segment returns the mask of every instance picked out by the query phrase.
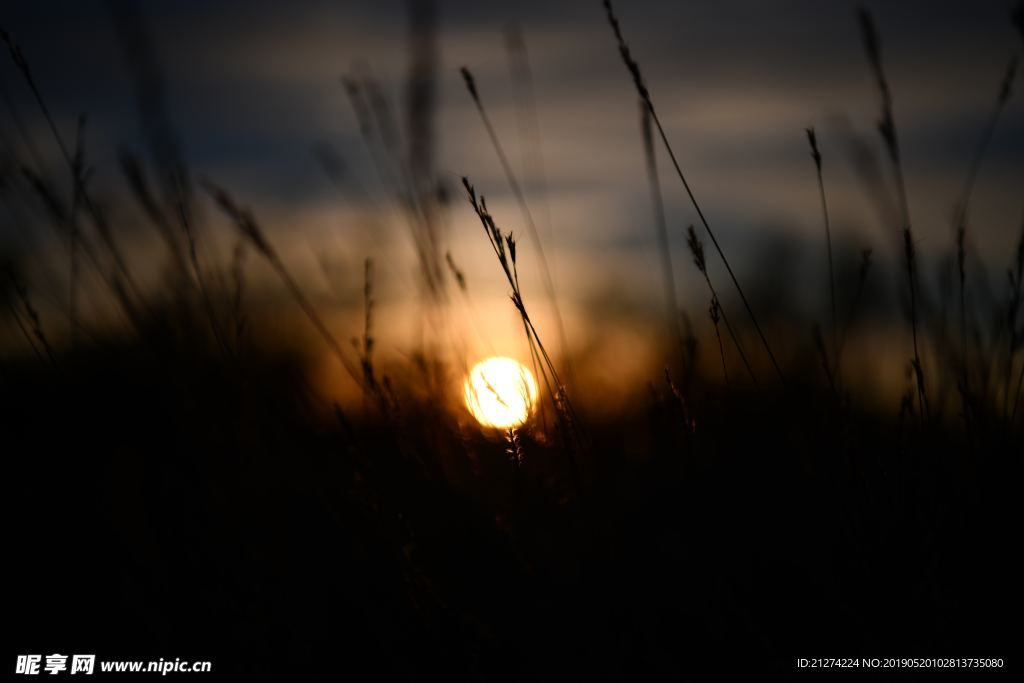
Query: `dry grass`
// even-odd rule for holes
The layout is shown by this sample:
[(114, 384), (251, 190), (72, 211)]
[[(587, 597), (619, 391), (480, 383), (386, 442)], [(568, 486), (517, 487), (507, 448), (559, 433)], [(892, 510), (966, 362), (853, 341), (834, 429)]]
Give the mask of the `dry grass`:
[(554, 315), (560, 350), (568, 363), (569, 349), (560, 308), (558, 302), (553, 278), (535, 222), (524, 193), (507, 157), (480, 97), (474, 77), (466, 67), (462, 67), (460, 71), (468, 93), (473, 101), (493, 147), (509, 186), (520, 209), (524, 227), (536, 253), (540, 267), (543, 285)]
[(649, 91), (643, 80), (638, 63), (633, 59), (609, 0), (604, 0), (606, 15), (614, 33), (622, 60), (631, 74), (634, 85), (640, 97), (647, 107), (664, 146), (671, 160), (677, 175), (704, 229), (728, 273), (780, 381), (785, 385), (785, 376), (735, 274), (684, 175), (659, 119)]
[[(1011, 93), (1006, 80), (982, 136), (956, 211), (959, 336), (925, 314), (929, 264), (915, 250), (891, 99), (873, 22), (862, 13), (862, 35), (882, 99), (881, 135), (902, 203), (900, 232), (915, 349), (907, 392), (897, 405), (853, 394), (856, 343), (873, 333), (880, 296), (870, 248), (846, 258), (830, 219), (817, 134), (808, 130), (828, 250), (830, 330), (797, 319), (771, 348), (674, 155), (610, 4), (606, 14), (641, 102), (641, 131), (669, 332), (661, 342), (679, 348), (680, 372), (650, 377), (652, 401), (629, 404), (601, 420), (589, 419), (584, 388), (566, 383), (568, 355), (550, 356), (521, 285), (524, 252), (467, 178), (462, 185), (502, 272), (562, 448), (537, 419), (502, 433), (475, 428), (465, 411), (435, 393), (469, 356), (458, 343), (417, 349), (389, 366), (385, 350), (391, 344), (378, 307), (388, 294), (389, 263), (362, 257), (361, 330), (334, 331), (250, 211), (212, 181), (193, 185), (158, 102), (140, 102), (155, 170), (127, 151), (120, 155), (123, 183), (163, 247), (167, 288), (144, 294), (131, 286), (131, 274), (156, 264), (126, 262), (104, 204), (92, 197), (83, 125), (65, 155), (71, 182), (28, 162), (8, 185), (39, 212), (69, 256), (68, 317), (84, 331), (81, 281), (91, 267), (131, 322), (129, 332), (59, 344), (49, 310), (64, 311), (64, 288), (48, 310), (43, 288), (24, 278), (12, 258), (0, 292), (27, 358), (2, 358), (0, 405), (10, 457), (10, 502), (20, 513), (15, 546), (37, 548), (15, 564), (15, 614), (27, 638), (92, 636), (143, 652), (155, 642), (225, 654), (217, 665), (244, 677), (322, 678), (314, 652), (342, 652), (354, 673), (409, 679), (437, 673), (456, 678), (663, 679), (689, 673), (698, 659), (737, 662), (784, 677), (797, 656), (841, 642), (867, 648), (926, 650), (939, 643), (1010, 650), (1015, 632), (999, 622), (1015, 581), (1012, 538), (1021, 440), (1020, 395), (1024, 374), (1024, 225), (1005, 280), (987, 308), (979, 303), (984, 272), (970, 260), (969, 202), (998, 117)], [(358, 70), (344, 82), (380, 180), (405, 224), (417, 259), (420, 303), (444, 309), (451, 282), (468, 301), (471, 290), (441, 231), (446, 203), (435, 169), (436, 26), (429, 7), (415, 9), (406, 109), (396, 112), (370, 72)], [(267, 350), (258, 292), (245, 277), (250, 255), (265, 261), (304, 317), (376, 409), (350, 414), (309, 387), (308, 349)], [(657, 168), (655, 131), (739, 297), (722, 297), (698, 231), (690, 225), (685, 240), (710, 302), (706, 352), (677, 303), (668, 223)], [(217, 264), (196, 218), (212, 200), (237, 231), (227, 263)], [(463, 74), (522, 212), (523, 230), (536, 232), (520, 181), (512, 172), (471, 76)], [(14, 59), (60, 148), (65, 146), (20, 50), (8, 39)], [(321, 148), (320, 161), (335, 183), (351, 182), (350, 168)], [(183, 603), (203, 598), (204, 616), (146, 606)], [(968, 429), (947, 412), (958, 380)], [(68, 594), (84, 596), (83, 608), (53, 622)], [(774, 370), (746, 351), (755, 332)], [(80, 552), (80, 572), (65, 572), (68, 546)], [(938, 360), (929, 365), (927, 390), (921, 351), (934, 348)], [(104, 610), (135, 616), (129, 622), (94, 618)], [(726, 316), (743, 305), (753, 330)]]
[(862, 41), (880, 94), (881, 104), (881, 114), (876, 127), (883, 141), (895, 178), (902, 224), (901, 230), (910, 306), (910, 317), (913, 351), (911, 364), (915, 378), (919, 412), (922, 421), (927, 420), (929, 411), (924, 369), (921, 358), (918, 336), (918, 280), (916, 250), (911, 225), (910, 211), (896, 126), (894, 118), (891, 92), (883, 67), (879, 37), (871, 14), (861, 7), (858, 12)]
[[(826, 238), (826, 243), (829, 283), (832, 342), (832, 346), (834, 357), (834, 375), (840, 376), (841, 370), (838, 363), (839, 335), (839, 325), (837, 311), (831, 228), (822, 172), (822, 158), (817, 143), (817, 137), (813, 127), (806, 130), (808, 140), (815, 165)], [(833, 374), (827, 354), (825, 353), (825, 367), (830, 383), (834, 385)], [(824, 353), (823, 342), (821, 348)]]
[(485, 198), (478, 195), (472, 184), (464, 177), (463, 182), (469, 201), (480, 222), (511, 289), (511, 301), (521, 317), (534, 368), (538, 369), (549, 399), (557, 417), (560, 435), (567, 447), (579, 448), (583, 442), (576, 413), (570, 401), (566, 388), (529, 315), (521, 293), (517, 261), (517, 245), (512, 233), (503, 234), (488, 211)]
[[(759, 386), (757, 377), (744, 350), (740, 339), (722, 308), (718, 295), (707, 272), (707, 264), (703, 245), (697, 236), (693, 226), (689, 226), (687, 232), (687, 245), (693, 257), (694, 264), (703, 277), (708, 288), (712, 299), (712, 311), (720, 316), (725, 325), (731, 339), (738, 352), (746, 370), (755, 386)], [(717, 323), (716, 316), (712, 315), (712, 320), (715, 324), (717, 334)]]
[(200, 183), (210, 194), (224, 213), (229, 217), (238, 231), (270, 265), (307, 318), (352, 379), (361, 386), (365, 385), (363, 375), (346, 353), (315, 308), (310, 302), (263, 233), (250, 212), (237, 204), (227, 192), (208, 180), (204, 180)]

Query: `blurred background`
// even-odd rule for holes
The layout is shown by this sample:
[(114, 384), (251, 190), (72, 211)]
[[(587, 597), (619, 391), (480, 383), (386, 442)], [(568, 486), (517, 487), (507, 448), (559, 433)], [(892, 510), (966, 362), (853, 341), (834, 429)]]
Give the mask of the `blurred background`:
[[(340, 673), (410, 680), (659, 680), (730, 668), (792, 675), (797, 657), (1013, 657), (1019, 644), (1019, 536), (1024, 328), (1024, 114), (1020, 88), (1024, 6), (1003, 1), (870, 3), (866, 15), (847, 2), (621, 2), (618, 20), (682, 170), (749, 301), (750, 315), (643, 109), (600, 2), (114, 2), (5, 2), (0, 22), (0, 444), (11, 538), (13, 654), (94, 653), (101, 659), (201, 659), (237, 679), (324, 680)], [(462, 391), (467, 370), (488, 356), (512, 356), (538, 374), (535, 393), (511, 371), (522, 421), (473, 420)], [(889, 90), (901, 163), (879, 124)]]
[[(167, 249), (124, 181), (117, 154), (129, 151), (160, 174), (171, 158), (193, 179), (209, 178), (247, 206), (291, 273), (343, 344), (362, 333), (364, 260), (373, 259), (376, 362), (401, 363), (431, 343), (448, 349), (459, 338), (458, 365), (495, 353), (528, 358), (517, 310), (460, 182), (468, 175), (503, 230), (519, 236), (524, 298), (556, 357), (564, 337), (590, 402), (613, 411), (666, 365), (665, 299), (636, 94), (616, 52), (602, 8), (595, 2), (542, 3), (392, 2), (267, 2), (13, 3), (4, 9), (3, 24), (21, 46), (67, 146), (72, 146), (79, 114), (87, 117), (82, 137), (91, 194), (101, 203), (138, 287), (151, 292), (164, 285)], [(821, 210), (804, 128), (815, 126), (823, 156), (841, 310), (851, 306), (861, 250), (873, 248), (874, 272), (862, 301), (868, 321), (851, 333), (853, 380), (864, 391), (899, 392), (908, 355), (899, 300), (900, 218), (877, 130), (878, 96), (848, 3), (727, 1), (682, 3), (636, 2), (621, 7), (622, 26), (648, 81), (668, 136), (706, 215), (774, 336), (791, 335), (780, 354), (798, 359), (815, 320), (827, 324), (829, 305)], [(1011, 56), (1020, 50), (1006, 1), (972, 3), (898, 2), (875, 6), (894, 103), (923, 288), (937, 292), (952, 282), (956, 205)], [(0, 241), (25, 277), (50, 337), (68, 337), (67, 240), (45, 226), (45, 209), (24, 191), (23, 165), (47, 177), (58, 200), (69, 206), (73, 187), (53, 136), (14, 64), (2, 63), (4, 196)], [(1001, 293), (1022, 221), (1024, 103), (1012, 96), (994, 131), (971, 202), (967, 245), (972, 277), (987, 269), (985, 291)], [(698, 219), (657, 145), (677, 303), (706, 351), (700, 362), (715, 369), (707, 291), (685, 245), (685, 228)], [(249, 318), (277, 337), (324, 352), (269, 267), (257, 256), (243, 262)], [(560, 336), (535, 245), (458, 69), (468, 67), (534, 218), (564, 325)], [(239, 235), (201, 190), (194, 194), (196, 233), (200, 267), (230, 272)], [(445, 331), (433, 336), (420, 253), (416, 223), (400, 196), (430, 196), (429, 247), (443, 288)], [(101, 327), (118, 327), (118, 315), (96, 274), (82, 266), (79, 315)], [(311, 371), (326, 396), (350, 400), (358, 389), (330, 357)], [(743, 321), (719, 261), (711, 259), (724, 308)], [(5, 325), (2, 347), (27, 351), (17, 329)], [(464, 274), (466, 296), (459, 295), (451, 267)], [(341, 78), (362, 88), (355, 99)]]

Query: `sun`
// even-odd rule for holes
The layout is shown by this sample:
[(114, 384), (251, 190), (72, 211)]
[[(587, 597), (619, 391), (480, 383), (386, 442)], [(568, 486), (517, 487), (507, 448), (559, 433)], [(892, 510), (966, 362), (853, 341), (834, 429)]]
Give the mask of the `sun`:
[(536, 382), (530, 370), (514, 359), (503, 357), (491, 357), (476, 364), (470, 371), (464, 386), (466, 404), (469, 411), (483, 426), (506, 429), (519, 426), (526, 422), (537, 400), (538, 390)]

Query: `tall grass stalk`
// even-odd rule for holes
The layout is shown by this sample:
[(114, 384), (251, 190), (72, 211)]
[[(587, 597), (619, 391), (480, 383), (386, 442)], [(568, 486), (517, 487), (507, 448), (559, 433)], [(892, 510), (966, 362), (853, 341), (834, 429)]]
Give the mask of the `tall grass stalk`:
[(231, 302), (233, 340), (236, 355), (241, 354), (247, 326), (247, 317), (245, 313), (244, 299), (245, 291), (245, 265), (248, 241), (239, 236), (233, 250), (230, 274), (232, 283)]
[(136, 300), (132, 307), (143, 302), (140, 290), (127, 266), (127, 262), (115, 240), (110, 227), (102, 213), (93, 201), (83, 183), (83, 179), (75, 171), (75, 160), (54, 120), (28, 63), (22, 51), (7, 32), (0, 30), (0, 36), (8, 46), (12, 60), (28, 86), (46, 122), (59, 149), (62, 158), (71, 173), (74, 190), (79, 193), (80, 201), (92, 219), (94, 225), (113, 261), (119, 275), (115, 285), (123, 290), (122, 281), (127, 285)]
[(374, 269), (374, 263), (372, 259), (367, 258), (364, 263), (364, 322), (360, 353), (360, 360), (365, 384), (372, 392), (376, 387), (376, 381), (373, 360), (373, 353), (375, 345), (375, 339), (373, 334), (374, 306), (373, 291)]
[(721, 310), (719, 302), (716, 296), (712, 295), (711, 302), (709, 308), (709, 316), (713, 324), (717, 343), (720, 353), (724, 382), (727, 387), (730, 385), (723, 341), (720, 332), (719, 323), (721, 319)]
[(0, 75), (0, 97), (4, 102), (14, 128), (26, 150), (27, 156), (35, 166), (36, 170), (41, 173), (45, 173), (45, 164), (32, 135), (21, 114), (20, 109), (8, 89), (7, 84)]
[(664, 301), (666, 309), (666, 321), (671, 339), (677, 344), (680, 358), (684, 357), (682, 330), (680, 326), (673, 268), (668, 233), (657, 165), (656, 153), (654, 148), (650, 113), (645, 103), (640, 100), (640, 114), (642, 138), (656, 235), (659, 251)]
[(351, 377), (361, 387), (366, 388), (360, 369), (349, 359), (341, 345), (330, 331), (282, 261), (276, 250), (268, 241), (249, 210), (239, 206), (227, 192), (208, 180), (201, 180), (201, 184), (210, 194), (219, 207), (231, 220), (242, 236), (246, 238), (268, 263), (278, 276), (307, 318)]
[[(693, 257), (694, 263), (704, 278), (715, 305), (714, 307), (720, 315), (749, 375), (755, 386), (759, 386), (757, 378), (747, 357), (740, 340), (729, 321), (721, 304), (717, 293), (708, 274), (705, 254), (703, 245), (698, 238), (692, 224), (687, 231), (687, 244)], [(716, 323), (716, 333), (718, 324), (712, 316), (712, 321)]]
[(71, 342), (73, 346), (77, 345), (78, 335), (78, 286), (79, 272), (78, 251), (79, 231), (78, 216), (81, 199), (79, 188), (84, 187), (87, 181), (87, 172), (84, 166), (84, 137), (85, 117), (80, 115), (76, 136), (72, 172), (79, 181), (74, 184), (71, 206), (68, 216), (69, 246), (69, 277), (68, 308)]
[(41, 352), (32, 334), (25, 325), (18, 307), (12, 300), (8, 299), (6, 301), (12, 317), (29, 347), (39, 360), (43, 361), (47, 360), (46, 356)]
[[(531, 67), (525, 39), (521, 28), (515, 24), (509, 24), (504, 31), (505, 45), (518, 120), (519, 144), (527, 188), (524, 193), (529, 194), (532, 185), (534, 206), (539, 205), (541, 214), (538, 233), (543, 232), (543, 240), (550, 240), (552, 225), (547, 189), (547, 183), (540, 129), (540, 118), (538, 114), (533, 82), (533, 71)], [(558, 327), (559, 341), (565, 357), (567, 378), (571, 383), (574, 379), (572, 359), (566, 350), (567, 343), (562, 327)], [(548, 422), (546, 404), (541, 403), (541, 420), (546, 430)], [(558, 305), (552, 290), (551, 300), (553, 306)], [(533, 372), (539, 372), (534, 359)], [(560, 315), (556, 319), (556, 323), (562, 323)]]
[(567, 445), (572, 444), (579, 447), (582, 442), (577, 415), (569, 399), (565, 386), (528, 313), (521, 293), (517, 267), (517, 244), (511, 233), (503, 234), (488, 211), (485, 198), (477, 195), (474, 187), (467, 178), (463, 177), (463, 183), (470, 203), (480, 222), (512, 290), (511, 299), (522, 320), (531, 356), (539, 370), (543, 382), (554, 408), (559, 426)]
[(839, 395), (837, 384), (831, 365), (823, 334), (819, 325), (815, 323), (812, 329), (812, 336), (817, 351), (821, 359), (823, 370), (833, 395), (838, 399)]
[[(44, 333), (39, 313), (33, 305), (29, 296), (27, 287), (15, 273), (13, 268), (8, 268), (8, 274), (12, 287), (21, 307), (20, 311), (12, 305), (12, 311), (19, 326), (35, 352), (42, 357), (36, 345), (36, 341), (44, 351), (46, 357), (52, 364), (56, 364), (56, 357), (52, 347)], [(32, 336), (30, 337), (22, 319), (22, 314), (27, 320)]]
[(118, 0), (112, 0), (111, 5), (113, 23), (124, 54), (125, 63), (132, 75), (135, 100), (140, 125), (147, 151), (157, 171), (158, 183), (163, 195), (163, 206), (158, 210), (161, 215), (167, 210), (184, 235), (192, 274), (215, 340), (226, 355), (230, 350), (226, 332), (215, 310), (206, 273), (200, 263), (197, 213), (194, 209), (193, 184), (181, 151), (179, 142), (167, 112), (165, 80), (152, 36), (143, 14), (135, 3)]
[[(182, 198), (173, 201), (174, 211), (179, 218), (175, 221), (167, 218), (166, 213), (151, 190), (141, 163), (127, 151), (123, 151), (118, 155), (122, 173), (128, 183), (133, 195), (164, 241), (173, 260), (176, 270), (197, 290), (216, 342), (223, 352), (228, 353), (230, 348), (218, 317), (200, 264), (195, 232), (192, 226), (191, 210), (184, 208), (192, 204), (190, 199), (187, 204)], [(180, 226), (185, 239), (186, 259), (175, 236), (175, 223)]]
[[(830, 382), (840, 377), (839, 356), (838, 358), (839, 340), (835, 282), (830, 220), (822, 173), (822, 157), (818, 147), (815, 129), (811, 126), (806, 132), (811, 151), (811, 156), (815, 164), (817, 180), (826, 238), (827, 261), (828, 265), (832, 340), (835, 367), (834, 371), (827, 371)], [(825, 361), (827, 370), (829, 362), (826, 354)], [(824, 352), (824, 344), (821, 348)]]
[(861, 258), (858, 269), (856, 290), (848, 310), (845, 323), (840, 336), (839, 346), (836, 352), (836, 360), (837, 366), (841, 361), (842, 353), (847, 343), (854, 322), (858, 316), (860, 310), (863, 294), (871, 267), (873, 250), (868, 248), (861, 250)]
[[(74, 240), (76, 247), (86, 258), (119, 304), (129, 323), (133, 324), (137, 322), (137, 309), (119, 283), (117, 273), (108, 271), (104, 266), (98, 250), (94, 245), (88, 234), (78, 229)], [(57, 194), (44, 178), (31, 168), (22, 167), (22, 175), (27, 181), (31, 190), (38, 196), (49, 218), (49, 222), (61, 240), (67, 238), (68, 245), (72, 242), (66, 232), (70, 223), (69, 211), (58, 198)], [(89, 173), (83, 173), (83, 184), (88, 183)], [(82, 329), (80, 323), (77, 328)]]
[(1011, 95), (1013, 82), (1017, 69), (1018, 59), (1015, 55), (1009, 63), (997, 94), (996, 101), (983, 129), (969, 167), (962, 192), (956, 206), (954, 223), (956, 232), (957, 268), (959, 291), (959, 316), (961, 355), (961, 393), (963, 397), (963, 407), (965, 419), (969, 419), (970, 391), (969, 385), (970, 371), (970, 355), (968, 345), (966, 298), (966, 238), (969, 207), (977, 177), (995, 131), (997, 123)]
[(880, 43), (877, 30), (871, 14), (864, 7), (857, 9), (863, 44), (880, 94), (881, 104), (881, 114), (877, 127), (886, 149), (895, 178), (902, 224), (901, 228), (910, 304), (910, 315), (913, 349), (912, 367), (916, 378), (916, 391), (920, 410), (919, 415), (922, 422), (928, 419), (929, 410), (924, 371), (919, 346), (918, 298), (916, 252), (912, 231), (909, 205), (898, 138), (893, 113), (891, 92), (883, 66)]
[(544, 289), (552, 309), (559, 339), (559, 344), (570, 379), (572, 375), (570, 352), (560, 307), (557, 298), (554, 282), (537, 228), (524, 193), (510, 164), (480, 97), (474, 77), (466, 67), (462, 67), (461, 72), (466, 88), (474, 103), (501, 166), (518, 205), (529, 237), (538, 256)]
[(118, 156), (121, 173), (128, 185), (131, 193), (164, 242), (168, 252), (172, 259), (175, 270), (184, 278), (189, 278), (189, 265), (169, 219), (167, 218), (151, 188), (141, 162), (129, 151), (122, 149)]
[[(436, 217), (431, 207), (435, 199), (429, 195), (423, 178), (418, 175), (414, 165), (423, 173), (432, 166), (430, 147), (420, 137), (430, 125), (422, 115), (409, 117), (410, 127), (415, 129), (418, 142), (409, 143), (419, 159), (415, 164), (402, 152), (399, 129), (390, 103), (379, 83), (363, 68), (341, 79), (380, 183), (393, 197), (404, 216), (420, 267), (424, 287), (420, 293), (430, 305), (446, 302), (446, 294), (441, 257), (440, 239), (434, 223)], [(421, 82), (415, 89), (423, 88)]]
[(680, 166), (658, 116), (648, 89), (645, 84), (637, 62), (633, 59), (609, 0), (604, 0), (604, 5), (609, 23), (616, 38), (621, 58), (629, 71), (639, 95), (646, 105), (679, 179), (704, 228), (724, 265), (739, 295), (741, 300), (780, 381), (785, 385), (785, 377), (768, 341), (736, 276), (705, 216)]

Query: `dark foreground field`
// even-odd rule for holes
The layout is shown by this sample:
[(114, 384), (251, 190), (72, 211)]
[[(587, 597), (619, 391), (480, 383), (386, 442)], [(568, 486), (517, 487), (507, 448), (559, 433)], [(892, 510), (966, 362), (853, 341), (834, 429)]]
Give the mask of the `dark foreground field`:
[(58, 369), (38, 364), (9, 369), (3, 400), (6, 499), (10, 506), (8, 617), (18, 625), (8, 644), (18, 651), (95, 652), (101, 657), (211, 659), (217, 672), (297, 680), (364, 677), (467, 680), (596, 679), (657, 680), (698, 670), (794, 673), (798, 657), (1004, 657), (1011, 666), (1019, 649), (1020, 439), (993, 435), (969, 444), (959, 426), (928, 426), (838, 409), (831, 396), (800, 387), (774, 394), (723, 397), (702, 389), (686, 430), (678, 401), (668, 389), (620, 422), (589, 424), (586, 453), (539, 445), (525, 436), (523, 465), (517, 471), (499, 438), (493, 441), (413, 396), (403, 397), (399, 414), (369, 425), (321, 414), (299, 380), (299, 359), (256, 354), (232, 364), (182, 346), (154, 352), (110, 344), (67, 358)]

